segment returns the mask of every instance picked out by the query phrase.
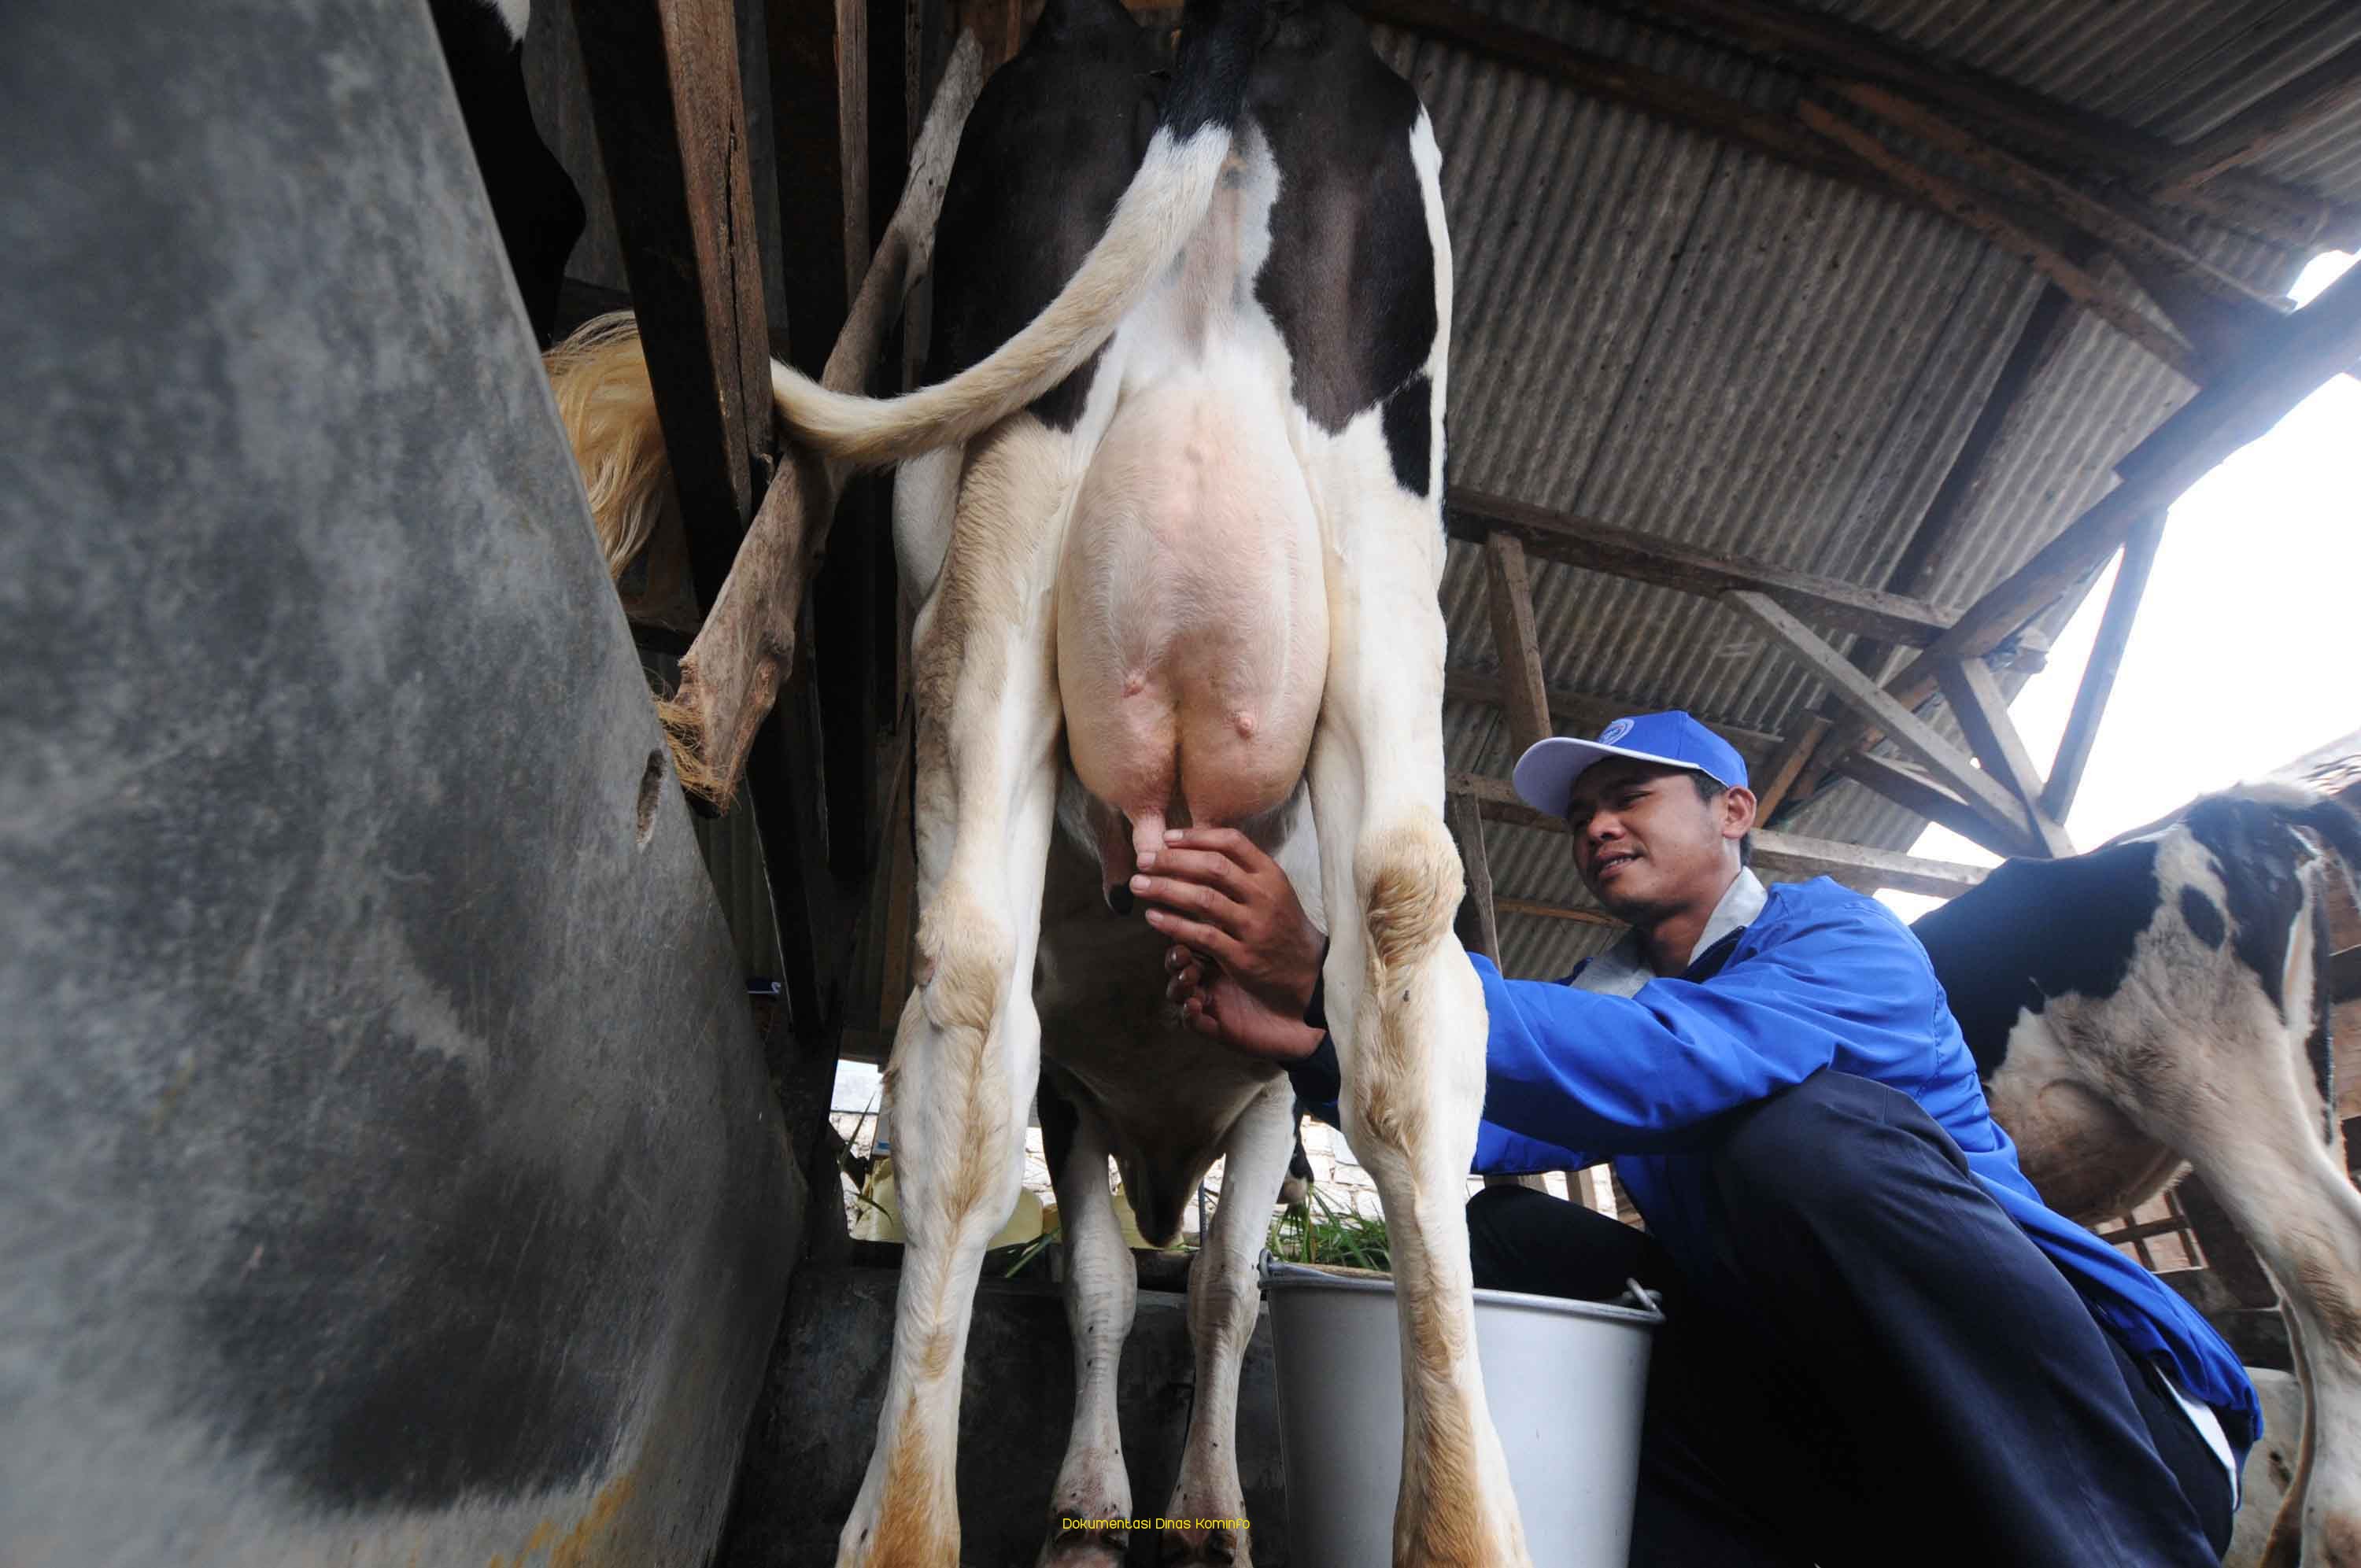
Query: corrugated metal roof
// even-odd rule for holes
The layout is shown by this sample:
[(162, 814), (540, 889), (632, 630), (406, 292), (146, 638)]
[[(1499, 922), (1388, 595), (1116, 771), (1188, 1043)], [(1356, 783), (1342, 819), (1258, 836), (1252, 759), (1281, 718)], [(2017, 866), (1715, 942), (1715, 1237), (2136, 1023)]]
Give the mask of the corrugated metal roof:
[[(1452, 482), (1716, 551), (1883, 587), (1963, 442), (2044, 285), (2037, 273), (1947, 218), (1597, 99), (1433, 39), (1378, 27), (1379, 51), (1414, 83), (1434, 120), (1455, 259), (1450, 453)], [(2197, 136), (2361, 35), (2361, 7), (2322, 0), (2235, 5), (2159, 0), (2130, 28), (2112, 0), (1864, 0), (1813, 7), (2175, 141)], [(2027, 395), (1927, 597), (1963, 605), (2006, 575), (2112, 485), (2112, 464), (2192, 393), (2188, 382), (2085, 313)], [(1788, 732), (1821, 700), (1819, 685), (1733, 612), (1696, 598), (1535, 561), (1533, 609), (1552, 683), (1755, 729)], [(1555, 0), (1478, 0), (1475, 10), (1777, 111), (1793, 105), (1805, 79), (1776, 65)], [(2361, 195), (2361, 107), (2280, 148), (2258, 169), (2345, 202)], [(1579, 901), (1562, 836), (1491, 824), (1487, 841), (1499, 893), (1554, 903)], [(1899, 850), (1916, 838), (1919, 819), (1852, 784), (1827, 790), (1799, 815), (1796, 830)], [(1454, 668), (1496, 668), (1480, 551), (1455, 543), (1443, 589)], [(1504, 917), (1503, 959), (1511, 973), (1560, 974), (1612, 932), (1557, 919)], [(1490, 707), (1453, 702), (1444, 716), (1451, 766), (1499, 775), (1510, 764), (1505, 720)], [(2275, 292), (2290, 285), (2301, 258), (2202, 225), (2186, 241), (2223, 269)]]

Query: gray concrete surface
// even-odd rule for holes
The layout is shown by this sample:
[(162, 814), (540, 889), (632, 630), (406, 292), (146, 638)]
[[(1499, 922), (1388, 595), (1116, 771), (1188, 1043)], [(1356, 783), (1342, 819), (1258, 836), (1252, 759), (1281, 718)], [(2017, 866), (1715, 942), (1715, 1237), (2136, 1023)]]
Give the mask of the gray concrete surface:
[(715, 1541), (801, 1217), (737, 971), (475, 174), (423, 4), (295, 0), (159, 7), (116, 0), (17, 0), (0, 13), (0, 1560), (15, 1567), (280, 1563), (697, 1562)]
[[(758, 1568), (829, 1563), (866, 1469), (885, 1391), (897, 1271), (860, 1267), (802, 1270), (794, 1284), (780, 1342), (752, 1430), (741, 1487), (718, 1568)], [(958, 1485), (966, 1568), (1032, 1568), (1049, 1521), (1049, 1502), (1064, 1451), (1074, 1395), (1071, 1341), (1057, 1286), (988, 1280), (979, 1289), (962, 1383)], [(1142, 1290), (1118, 1372), (1119, 1420), (1137, 1516), (1152, 1517), (1166, 1507), (1179, 1467), (1196, 1380), (1182, 1295)], [(1268, 1315), (1259, 1318), (1242, 1369), (1236, 1442), (1257, 1568), (1285, 1568), (1290, 1562)], [(1154, 1532), (1141, 1532), (1130, 1541), (1129, 1562), (1145, 1566), (1156, 1563)]]

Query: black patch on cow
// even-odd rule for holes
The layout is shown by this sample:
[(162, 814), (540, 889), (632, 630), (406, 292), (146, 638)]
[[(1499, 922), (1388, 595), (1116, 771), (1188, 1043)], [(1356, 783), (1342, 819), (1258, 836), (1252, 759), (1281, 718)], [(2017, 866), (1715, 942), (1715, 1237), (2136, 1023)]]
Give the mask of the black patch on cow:
[[(1081, 267), (1137, 170), (1156, 127), (1159, 61), (1155, 45), (1115, 0), (1051, 0), (1019, 54), (990, 77), (963, 130), (937, 226), (933, 332), (927, 379), (940, 381), (983, 360), (1045, 309)], [(1055, 428), (1070, 431), (1082, 416), (1098, 361), (1096, 355), (1032, 405), (1032, 412)]]
[(430, 0), (430, 8), (492, 212), (537, 340), (544, 348), (552, 342), (565, 265), (586, 225), (586, 209), (571, 179), (539, 135), (525, 92), (522, 45), (511, 38), (505, 23), (488, 0)]
[(2040, 1012), (2051, 998), (2071, 993), (2098, 999), (2114, 994), (2130, 969), (2136, 939), (2151, 924), (2160, 905), (2155, 842), (2110, 845), (2082, 856), (2059, 861), (2010, 860), (1978, 885), (1914, 923), (1982, 1078), (1988, 1080), (2004, 1058), (2008, 1036), (2022, 1011)]
[(2312, 907), (2313, 942), (2312, 1023), (2306, 1043), (2306, 1052), (2325, 1112), (2323, 1141), (2333, 1147), (2340, 1124), (2334, 1083), (2334, 942), (2327, 899), (2315, 897)]
[(2183, 916), (2193, 935), (2209, 948), (2219, 948), (2226, 933), (2224, 918), (2221, 910), (2202, 891), (2192, 885), (2185, 885), (2181, 890), (2180, 904)]
[[(1257, 60), (1246, 104), (1280, 170), (1280, 190), (1270, 217), (1271, 250), (1255, 283), (1255, 294), (1278, 326), (1291, 357), (1294, 400), (1331, 433), (1400, 391), (1424, 368), (1436, 337), (1435, 263), (1409, 137), (1421, 112), (1416, 93), (1373, 53), (1363, 24), (1338, 5), (1314, 5), (1279, 16), (1272, 39)], [(1397, 477), (1416, 470), (1418, 494), (1427, 492), (1427, 419), (1389, 405), (1384, 423)], [(1406, 426), (1418, 427), (1417, 454), (1408, 451)], [(1432, 389), (1403, 400), (1424, 408)]]
[(1398, 483), (1406, 490), (1424, 498), (1430, 493), (1432, 432), (1431, 402), (1433, 384), (1423, 371), (1408, 381), (1386, 401), (1381, 426)]
[(1175, 137), (1185, 138), (1212, 124), (1235, 125), (1247, 86), (1256, 51), (1266, 29), (1267, 0), (1189, 0), (1175, 71), (1162, 115), (1162, 124)]
[(2234, 953), (2255, 973), (2273, 1007), (2284, 1009), (2284, 978), (2295, 921), (2305, 895), (2301, 869), (2312, 856), (2309, 846), (2269, 807), (2250, 800), (2216, 796), (2199, 801), (2183, 817), (2187, 828), (2212, 857), (2223, 883)]

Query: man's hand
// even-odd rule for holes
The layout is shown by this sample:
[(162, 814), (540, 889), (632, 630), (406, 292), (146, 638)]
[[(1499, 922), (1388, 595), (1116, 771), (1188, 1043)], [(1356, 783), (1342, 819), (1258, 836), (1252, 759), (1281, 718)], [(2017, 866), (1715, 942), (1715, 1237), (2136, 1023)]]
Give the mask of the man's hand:
[(1194, 1028), (1251, 1054), (1277, 1058), (1309, 1056), (1320, 1036), (1300, 1022), (1318, 978), (1323, 937), (1303, 911), (1284, 872), (1245, 835), (1228, 828), (1168, 830), (1165, 849), (1141, 855), (1130, 890), (1150, 905), (1146, 916), (1151, 927), (1179, 945), (1168, 958), (1169, 991)]

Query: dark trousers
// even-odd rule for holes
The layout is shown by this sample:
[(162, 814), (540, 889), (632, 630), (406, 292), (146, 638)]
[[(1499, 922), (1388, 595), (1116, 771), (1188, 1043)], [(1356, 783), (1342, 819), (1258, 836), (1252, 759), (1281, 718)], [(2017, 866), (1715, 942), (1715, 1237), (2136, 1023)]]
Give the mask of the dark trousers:
[(2232, 1530), (2228, 1474), (2167, 1391), (2096, 1322), (2064, 1277), (1972, 1178), (1957, 1146), (1912, 1099), (1870, 1080), (1827, 1071), (1729, 1118), (1706, 1158), (1715, 1234), (1708, 1260), (1679, 1270), (1653, 1238), (1577, 1206), (1524, 1188), (1487, 1189), (1467, 1206), (1477, 1286), (1581, 1299), (1611, 1299), (1630, 1277), (1663, 1293), (1666, 1320), (1653, 1352), (1631, 1558), (1634, 1568), (1841, 1568), (1941, 1563), (2075, 1568), (2216, 1565)]

